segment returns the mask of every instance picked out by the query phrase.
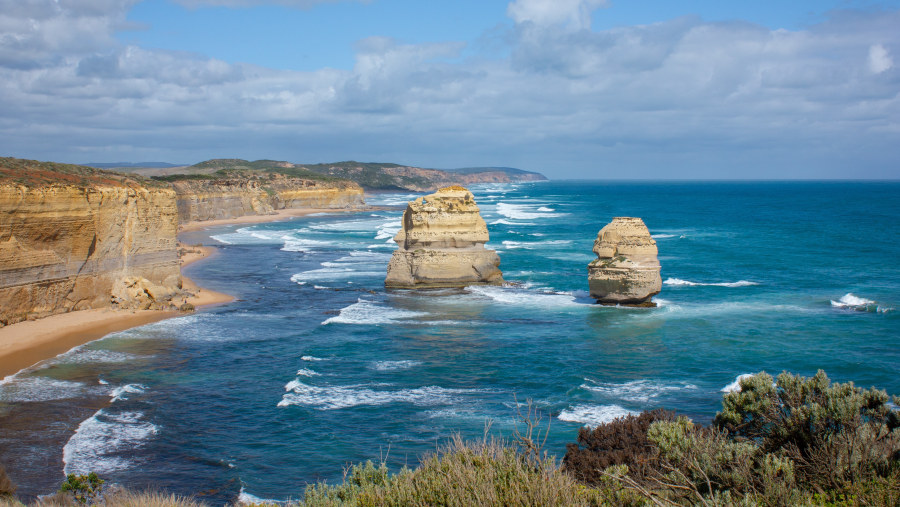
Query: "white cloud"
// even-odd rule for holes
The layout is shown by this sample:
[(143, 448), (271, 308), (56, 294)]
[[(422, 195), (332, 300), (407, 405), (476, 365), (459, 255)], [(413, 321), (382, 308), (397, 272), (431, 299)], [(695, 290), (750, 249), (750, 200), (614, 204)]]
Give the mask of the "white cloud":
[(531, 23), (538, 26), (560, 26), (578, 30), (590, 29), (592, 11), (607, 4), (607, 0), (515, 0), (508, 5), (506, 14), (517, 23)]
[[(602, 31), (526, 29), (532, 20), (508, 30), (509, 57), (462, 56), (462, 43), (403, 44), (386, 37), (360, 40), (353, 70), (286, 71), (225, 62), (198, 55), (120, 45), (113, 36), (130, 2), (96, 0), (81, 12), (49, 0), (1, 3), (0, 26), (18, 27), (26, 42), (0, 37), (0, 154), (61, 161), (162, 160), (190, 163), (212, 157), (277, 158), (307, 162), (352, 159), (392, 161), (442, 167), (498, 164), (546, 171), (556, 176), (612, 176), (627, 170), (628, 176), (717, 176), (725, 164), (750, 177), (837, 175), (843, 164), (875, 168), (865, 175), (888, 177), (900, 155), (895, 141), (900, 133), (900, 76), (893, 69), (889, 49), (900, 46), (900, 11), (838, 16), (802, 31), (771, 30), (747, 23), (707, 23), (691, 16), (657, 24)], [(67, 16), (78, 23), (60, 23)]]
[[(304, 9), (308, 9), (320, 4), (329, 3), (335, 3), (346, 0), (173, 0), (176, 2), (189, 8), (212, 7), (253, 7), (263, 5), (277, 5)], [(357, 0), (365, 3), (370, 0)]]
[(875, 74), (879, 74), (885, 72), (893, 67), (893, 60), (887, 49), (882, 44), (876, 44), (871, 46), (870, 45), (868, 60), (870, 70)]

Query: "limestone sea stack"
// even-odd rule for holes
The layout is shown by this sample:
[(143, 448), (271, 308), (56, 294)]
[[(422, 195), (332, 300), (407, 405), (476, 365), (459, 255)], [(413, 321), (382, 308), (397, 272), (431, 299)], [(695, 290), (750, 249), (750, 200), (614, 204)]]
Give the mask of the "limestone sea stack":
[(652, 297), (660, 292), (662, 286), (657, 246), (648, 229), (641, 218), (627, 217), (615, 217), (612, 221), (600, 230), (594, 243), (593, 252), (599, 257), (588, 265), (590, 294), (598, 303), (610, 305), (655, 306), (651, 301)]
[(416, 288), (461, 287), (476, 284), (503, 284), (499, 257), (495, 251), (485, 249), (484, 245), (489, 239), (487, 228), (471, 192), (460, 186), (450, 186), (410, 202), (403, 216), (401, 229), (393, 240), (400, 246), (394, 253), (388, 265), (385, 286), (389, 288)]

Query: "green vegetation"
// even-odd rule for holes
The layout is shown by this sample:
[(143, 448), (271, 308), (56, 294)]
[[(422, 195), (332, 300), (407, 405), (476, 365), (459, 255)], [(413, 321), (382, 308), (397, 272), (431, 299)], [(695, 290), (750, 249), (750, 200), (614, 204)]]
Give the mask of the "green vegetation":
[[(859, 389), (851, 383), (833, 385), (821, 370), (811, 379), (784, 373), (774, 380), (764, 372), (740, 381), (741, 391), (725, 394), (723, 408), (710, 427), (700, 426), (683, 417), (672, 420), (670, 415), (659, 414), (638, 423), (638, 418), (623, 418), (579, 435), (579, 445), (570, 446), (563, 464), (573, 475), (598, 486), (617, 484), (620, 492), (636, 495), (646, 502), (665, 505), (900, 505), (900, 420), (884, 391)], [(621, 435), (620, 441), (608, 446), (596, 445), (614, 435)], [(601, 470), (602, 463), (612, 465)]]
[(0, 183), (7, 183), (31, 186), (39, 186), (57, 184), (64, 184), (84, 186), (100, 185), (119, 186), (145, 186), (158, 187), (162, 184), (152, 182), (139, 176), (125, 174), (84, 166), (51, 162), (45, 162), (7, 157), (0, 157)]
[[(454, 505), (502, 506), (507, 505), (725, 506), (742, 505), (900, 506), (900, 417), (884, 391), (857, 388), (851, 383), (833, 385), (821, 370), (811, 379), (784, 373), (775, 379), (763, 372), (740, 381), (741, 390), (724, 395), (723, 408), (708, 428), (667, 411), (657, 410), (614, 420), (593, 429), (581, 428), (577, 442), (569, 445), (561, 466), (543, 450), (541, 415), (529, 402), (527, 414), (518, 414), (526, 429), (514, 432), (513, 443), (487, 438), (467, 443), (457, 435), (440, 451), (425, 457), (417, 468), (391, 473), (385, 464), (367, 462), (348, 469), (340, 485), (316, 484), (307, 487), (303, 499), (288, 505), (305, 506)], [(77, 494), (57, 494), (42, 505), (78, 505), (78, 501), (106, 505), (163, 506), (195, 506), (195, 501), (157, 493), (136, 494), (122, 490), (100, 492), (102, 482), (92, 473), (87, 476), (69, 476), (62, 489)], [(14, 491), (0, 468), (0, 505), (17, 505), (1, 497)]]

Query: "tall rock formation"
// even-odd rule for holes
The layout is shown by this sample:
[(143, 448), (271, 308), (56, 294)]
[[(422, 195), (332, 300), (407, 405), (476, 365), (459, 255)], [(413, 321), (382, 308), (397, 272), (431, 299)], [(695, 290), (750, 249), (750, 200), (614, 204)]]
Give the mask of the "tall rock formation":
[(175, 191), (161, 185), (147, 186), (135, 180), (87, 168), (5, 158), (0, 160), (0, 326), (74, 310), (109, 307), (111, 303), (130, 308), (168, 307), (168, 300), (181, 287), (181, 275), (176, 250), (176, 218)]
[(593, 251), (599, 257), (588, 265), (588, 275), (590, 294), (598, 303), (612, 305), (617, 304), (633, 306), (656, 306), (650, 299), (660, 292), (662, 284), (656, 243), (645, 224), (640, 218), (626, 217), (615, 217), (612, 221), (600, 230), (594, 244)]
[(400, 246), (393, 254), (388, 266), (385, 287), (392, 288), (462, 287), (475, 284), (499, 284), (503, 282), (499, 267), (500, 259), (495, 251), (485, 249), (484, 245), (489, 239), (487, 228), (471, 193), (461, 186), (451, 186), (410, 202), (403, 216), (402, 228), (393, 240)]

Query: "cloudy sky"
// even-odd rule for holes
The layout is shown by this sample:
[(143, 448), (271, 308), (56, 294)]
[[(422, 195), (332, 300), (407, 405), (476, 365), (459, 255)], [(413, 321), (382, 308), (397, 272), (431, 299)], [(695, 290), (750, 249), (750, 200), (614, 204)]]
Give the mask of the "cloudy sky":
[(757, 0), (335, 0), (0, 0), (0, 155), (69, 162), (159, 161), (193, 163), (211, 158), (269, 158), (307, 163), (346, 160), (389, 162), (439, 168), (498, 165), (541, 171), (553, 178), (900, 178), (900, 0)]

